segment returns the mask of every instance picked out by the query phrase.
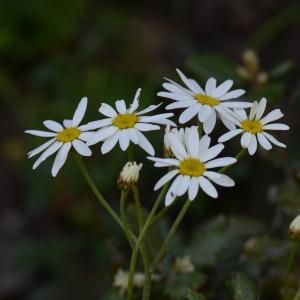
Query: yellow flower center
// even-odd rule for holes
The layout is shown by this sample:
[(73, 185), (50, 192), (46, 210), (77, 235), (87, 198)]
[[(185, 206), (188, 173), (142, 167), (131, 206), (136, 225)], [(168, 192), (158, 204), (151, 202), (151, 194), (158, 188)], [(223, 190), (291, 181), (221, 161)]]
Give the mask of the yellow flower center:
[(249, 132), (253, 134), (256, 134), (262, 132), (263, 130), (261, 123), (259, 120), (250, 120), (246, 119), (242, 121), (241, 122), (241, 126), (243, 130)]
[(220, 100), (217, 98), (212, 97), (204, 94), (195, 94), (194, 97), (194, 99), (198, 101), (200, 103), (205, 105), (214, 106), (220, 104)]
[(114, 118), (112, 122), (112, 124), (120, 129), (125, 129), (134, 127), (134, 125), (138, 122), (139, 118), (139, 117), (132, 113), (127, 113), (125, 114), (121, 114)]
[(67, 128), (62, 131), (57, 133), (56, 137), (58, 141), (65, 143), (70, 142), (78, 138), (81, 133), (81, 131), (76, 127), (70, 127), (72, 128)]
[(205, 164), (200, 161), (200, 160), (193, 158), (188, 158), (181, 161), (179, 167), (179, 172), (181, 175), (185, 175), (198, 177), (200, 176), (206, 171)]

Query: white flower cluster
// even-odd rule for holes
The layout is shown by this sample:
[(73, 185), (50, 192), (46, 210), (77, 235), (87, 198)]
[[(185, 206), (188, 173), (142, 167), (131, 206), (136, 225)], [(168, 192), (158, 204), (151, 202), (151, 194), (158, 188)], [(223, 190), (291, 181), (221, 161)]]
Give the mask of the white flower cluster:
[[(289, 130), (287, 125), (273, 122), (283, 117), (282, 111), (276, 109), (263, 116), (266, 108), (267, 101), (264, 97), (258, 102), (250, 102), (236, 99), (243, 95), (245, 91), (241, 89), (232, 90), (233, 80), (227, 80), (218, 85), (215, 78), (209, 78), (203, 88), (193, 79), (187, 78), (181, 71), (176, 70), (184, 84), (184, 87), (169, 79), (162, 85), (166, 91), (160, 91), (157, 95), (174, 101), (166, 106), (166, 110), (177, 109), (184, 109), (179, 118), (179, 124), (185, 124), (197, 116), (199, 126), (203, 125), (204, 135), (200, 137), (197, 126), (188, 127), (177, 130), (175, 123), (169, 119), (174, 113), (161, 113), (149, 116), (147, 114), (157, 109), (161, 104), (150, 106), (138, 112), (141, 89), (138, 89), (131, 105), (127, 106), (124, 100), (115, 101), (115, 108), (105, 103), (100, 104), (99, 112), (106, 117), (80, 126), (87, 108), (87, 97), (82, 98), (71, 120), (64, 120), (62, 125), (56, 121), (48, 120), (43, 122), (44, 126), (51, 131), (25, 130), (26, 133), (42, 137), (50, 137), (50, 140), (28, 153), (29, 158), (41, 154), (34, 164), (33, 169), (57, 151), (51, 173), (55, 177), (66, 160), (69, 152), (73, 147), (77, 153), (84, 156), (88, 156), (92, 154), (90, 146), (101, 142), (101, 153), (105, 154), (112, 150), (118, 143), (122, 151), (126, 151), (131, 143), (136, 144), (151, 156), (147, 158), (155, 162), (154, 167), (168, 167), (170, 171), (157, 182), (154, 189), (159, 189), (169, 181), (174, 179), (166, 195), (165, 204), (170, 205), (175, 198), (181, 196), (187, 192), (189, 200), (194, 200), (198, 193), (199, 187), (208, 195), (214, 198), (218, 197), (218, 192), (212, 183), (227, 187), (233, 186), (234, 182), (231, 178), (212, 169), (227, 166), (236, 162), (236, 158), (228, 157), (217, 157), (225, 147), (222, 143), (236, 136), (241, 134), (241, 147), (248, 149), (250, 156), (256, 152), (258, 143), (266, 150), (270, 150), (272, 146), (287, 147), (269, 134), (269, 130)], [(155, 150), (143, 132), (161, 130), (162, 125), (167, 127), (164, 139), (164, 146), (165, 158), (154, 158)], [(218, 117), (229, 131), (222, 135), (218, 140), (219, 144), (211, 146), (211, 139), (208, 135), (214, 130)], [(126, 169), (130, 177), (134, 173), (134, 182), (138, 180), (140, 167), (136, 165), (129, 165)], [(250, 109), (249, 115), (245, 109)]]

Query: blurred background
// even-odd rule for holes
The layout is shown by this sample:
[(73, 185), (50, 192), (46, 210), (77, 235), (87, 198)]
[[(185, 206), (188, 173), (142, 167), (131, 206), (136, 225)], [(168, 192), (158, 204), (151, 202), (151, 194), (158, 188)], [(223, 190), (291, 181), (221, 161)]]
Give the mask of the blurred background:
[[(53, 158), (49, 159), (36, 170), (32, 171), (33, 160), (27, 160), (26, 153), (43, 142), (43, 138), (25, 136), (24, 129), (43, 129), (42, 121), (46, 119), (62, 120), (71, 117), (81, 97), (87, 95), (89, 102), (85, 122), (99, 118), (98, 109), (102, 101), (110, 103), (123, 98), (130, 104), (138, 86), (143, 89), (140, 103), (142, 107), (162, 101), (156, 97), (165, 76), (180, 82), (175, 67), (202, 83), (211, 75), (221, 81), (229, 78), (235, 80), (235, 86), (247, 89), (246, 97), (255, 101), (266, 95), (270, 106), (281, 108), (285, 114), (284, 122), (290, 125), (291, 131), (275, 135), (289, 146), (287, 150), (275, 148), (268, 152), (260, 150), (254, 157), (246, 156), (228, 172), (236, 180), (236, 188), (220, 189), (220, 199), (213, 200), (201, 195), (194, 202), (166, 259), (158, 271), (160, 278), (154, 287), (153, 299), (184, 299), (187, 287), (203, 292), (208, 299), (230, 299), (230, 292), (226, 287), (226, 281), (237, 271), (246, 272), (258, 287), (263, 299), (292, 299), (300, 279), (300, 266), (294, 263), (284, 288), (282, 282), (287, 276), (286, 267), (289, 245), (287, 231), (290, 221), (300, 212), (299, 183), (300, 177), (299, 132), (300, 82), (299, 73), (300, 1), (260, 0), (212, 0), (208, 1), (184, 0), (147, 1), (103, 0), (43, 1), (31, 0), (7, 1), (0, 1), (0, 58), (1, 139), (0, 264), (0, 300), (93, 299), (123, 299), (122, 292), (112, 284), (114, 275), (119, 268), (128, 269), (130, 251), (122, 233), (98, 203), (85, 183), (75, 162), (70, 158), (54, 180), (50, 174)], [(119, 209), (119, 192), (116, 185), (118, 174), (126, 160), (126, 155), (116, 148), (109, 155), (101, 156), (99, 145), (93, 147), (94, 156), (85, 160), (98, 185), (113, 207)], [(163, 173), (145, 160), (145, 152), (136, 149), (136, 160), (145, 163), (139, 179), (143, 205), (149, 208), (154, 200), (153, 185)], [(182, 204), (180, 200), (152, 231), (150, 253), (158, 247)], [(147, 135), (157, 150), (156, 155), (162, 155), (162, 131)], [(181, 270), (174, 267), (175, 258), (189, 256), (192, 268)], [(238, 139), (228, 143), (227, 154), (234, 155), (240, 150)], [(226, 130), (220, 123), (214, 135), (215, 141)]]

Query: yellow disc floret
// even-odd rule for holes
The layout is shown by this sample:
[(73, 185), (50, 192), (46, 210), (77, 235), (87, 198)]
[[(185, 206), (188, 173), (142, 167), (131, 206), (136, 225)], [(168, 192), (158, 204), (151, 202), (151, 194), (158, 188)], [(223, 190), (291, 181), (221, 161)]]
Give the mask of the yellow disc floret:
[(194, 97), (194, 99), (198, 101), (200, 103), (205, 105), (214, 106), (220, 104), (220, 100), (217, 98), (212, 97), (204, 94), (195, 94)]
[(125, 114), (121, 114), (114, 118), (112, 122), (112, 124), (120, 129), (125, 129), (134, 127), (134, 125), (138, 122), (139, 118), (138, 116), (132, 113), (127, 113)]
[(71, 128), (67, 128), (62, 131), (57, 133), (56, 137), (58, 141), (65, 143), (70, 142), (78, 138), (81, 133), (81, 131), (76, 127), (69, 127)]
[(261, 122), (258, 120), (250, 120), (246, 119), (246, 120), (241, 121), (241, 126), (243, 130), (249, 132), (253, 134), (255, 134), (259, 133), (263, 131), (263, 128)]
[(185, 175), (198, 177), (200, 176), (206, 171), (205, 164), (200, 161), (199, 159), (193, 158), (188, 158), (183, 160), (182, 160), (179, 165), (179, 172), (181, 175)]

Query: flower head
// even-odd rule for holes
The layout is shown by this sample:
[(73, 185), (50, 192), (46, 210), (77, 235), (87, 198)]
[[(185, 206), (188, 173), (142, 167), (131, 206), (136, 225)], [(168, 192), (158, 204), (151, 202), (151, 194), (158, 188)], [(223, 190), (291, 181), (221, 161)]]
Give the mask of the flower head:
[(87, 107), (87, 98), (85, 97), (81, 99), (72, 119), (73, 120), (64, 120), (62, 125), (56, 121), (48, 120), (43, 122), (44, 126), (51, 131), (27, 130), (25, 131), (26, 133), (41, 137), (50, 137), (51, 139), (28, 153), (28, 157), (30, 158), (42, 152), (41, 156), (36, 161), (33, 166), (33, 169), (35, 169), (50, 156), (56, 152), (58, 152), (54, 161), (52, 169), (52, 175), (55, 177), (65, 162), (69, 152), (72, 147), (81, 155), (86, 156), (90, 156), (92, 153), (90, 149), (85, 143), (90, 134), (85, 127), (85, 125), (79, 126), (79, 125), (83, 118)]
[(183, 142), (175, 135), (170, 134), (171, 136), (171, 150), (174, 154), (176, 158), (163, 158), (149, 157), (147, 158), (155, 162), (154, 166), (159, 167), (170, 167), (174, 168), (161, 178), (155, 185), (154, 190), (157, 190), (173, 178), (176, 177), (169, 189), (166, 196), (165, 201), (166, 206), (170, 205), (177, 196), (181, 196), (188, 191), (188, 196), (189, 200), (194, 200), (200, 187), (205, 193), (214, 198), (218, 197), (217, 191), (210, 181), (220, 185), (229, 187), (234, 185), (234, 181), (227, 176), (210, 170), (210, 169), (229, 165), (235, 163), (237, 159), (230, 157), (225, 157), (214, 159), (224, 148), (223, 144), (218, 144), (210, 148), (210, 137), (204, 135), (200, 140), (197, 128), (196, 126), (190, 128), (186, 128), (184, 135)]
[(160, 129), (160, 125), (168, 125), (177, 126), (168, 118), (173, 116), (173, 113), (166, 113), (149, 116), (142, 116), (145, 114), (154, 110), (162, 104), (152, 105), (141, 111), (137, 112), (139, 105), (139, 98), (141, 89), (138, 89), (132, 103), (128, 109), (124, 100), (120, 100), (115, 103), (116, 110), (109, 105), (104, 103), (101, 106), (99, 111), (108, 118), (88, 123), (87, 125), (90, 130), (99, 129), (88, 141), (88, 145), (92, 145), (97, 143), (103, 141), (101, 148), (102, 154), (108, 153), (119, 141), (120, 146), (123, 151), (126, 151), (131, 141), (132, 142), (140, 146), (144, 150), (151, 155), (154, 155), (154, 149), (142, 132), (151, 131)]
[(291, 240), (298, 241), (300, 241), (300, 215), (298, 215), (292, 222), (289, 227), (288, 233)]
[(143, 165), (142, 163), (138, 164), (135, 162), (127, 162), (124, 166), (119, 176), (118, 180), (118, 184), (121, 189), (127, 189), (136, 184), (139, 178), (139, 173)]
[(257, 148), (257, 141), (265, 150), (269, 150), (272, 148), (272, 144), (276, 145), (280, 147), (286, 148), (286, 145), (280, 142), (271, 135), (266, 131), (273, 130), (288, 130), (290, 126), (280, 123), (270, 123), (283, 117), (283, 113), (278, 109), (273, 110), (263, 117), (267, 102), (266, 98), (262, 98), (259, 103), (255, 101), (252, 106), (248, 117), (244, 109), (235, 109), (231, 121), (239, 128), (235, 128), (226, 133), (217, 140), (222, 143), (234, 137), (239, 134), (242, 134), (241, 140), (241, 144), (243, 148), (247, 148), (250, 155), (252, 155), (256, 152)]
[(158, 96), (168, 98), (175, 101), (166, 107), (166, 109), (171, 109), (184, 108), (184, 109), (179, 118), (179, 122), (183, 124), (187, 122), (197, 115), (200, 122), (202, 122), (205, 133), (208, 134), (212, 132), (216, 124), (217, 112), (225, 126), (231, 126), (226, 117), (228, 115), (228, 111), (232, 108), (243, 108), (250, 107), (251, 103), (240, 101), (234, 101), (231, 99), (238, 98), (246, 92), (241, 89), (229, 91), (233, 84), (233, 80), (226, 80), (218, 86), (215, 78), (209, 78), (207, 81), (204, 89), (194, 80), (186, 77), (181, 71), (177, 69), (177, 72), (186, 86), (184, 87), (168, 79), (162, 86), (168, 91), (160, 92), (159, 91)]
[[(167, 157), (173, 157), (174, 155), (171, 150), (171, 142), (172, 135), (174, 135), (175, 135), (182, 141), (183, 141), (184, 133), (184, 129), (182, 128), (179, 129), (175, 128), (170, 129), (170, 126), (167, 126), (165, 130), (164, 139), (164, 156)], [(171, 135), (169, 134), (173, 134)]]

